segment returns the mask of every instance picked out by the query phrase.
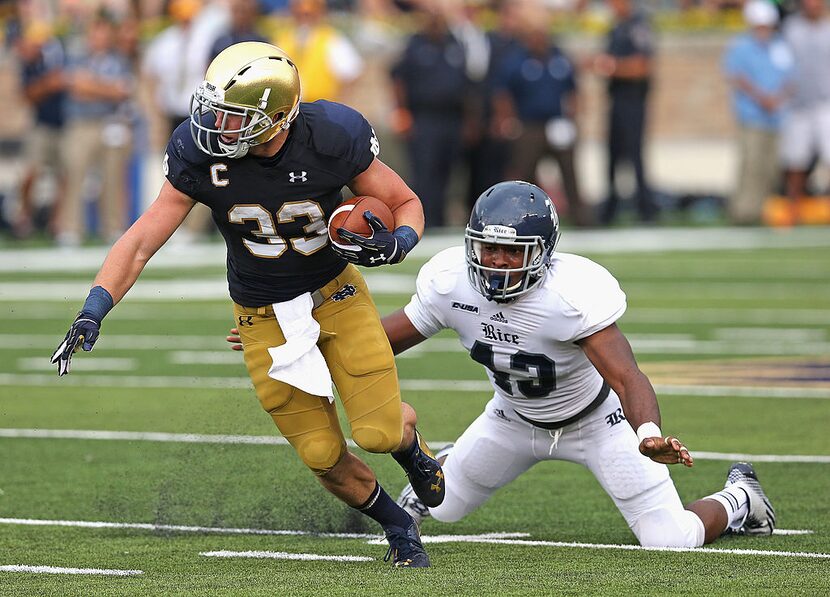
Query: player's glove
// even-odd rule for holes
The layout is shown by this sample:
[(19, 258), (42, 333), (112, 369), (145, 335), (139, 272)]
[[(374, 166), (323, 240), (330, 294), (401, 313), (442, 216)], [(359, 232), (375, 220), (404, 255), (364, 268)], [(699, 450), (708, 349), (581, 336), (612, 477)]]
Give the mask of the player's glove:
[(91, 351), (100, 334), (101, 321), (112, 308), (114, 304), (113, 298), (107, 290), (99, 285), (92, 288), (80, 313), (72, 324), (63, 341), (58, 347), (51, 357), (51, 363), (57, 365), (58, 376), (62, 376), (70, 372), (70, 368), (72, 356), (80, 347), (85, 351)]
[(418, 241), (417, 233), (411, 228), (407, 226), (401, 226), (391, 233), (379, 218), (374, 215), (371, 211), (367, 210), (363, 214), (373, 231), (372, 236), (367, 238), (343, 228), (338, 228), (337, 233), (343, 239), (355, 245), (357, 249), (349, 249), (332, 245), (333, 249), (342, 257), (350, 262), (367, 267), (375, 267), (387, 264), (395, 264), (401, 262)]
[(73, 353), (81, 348), (85, 351), (91, 351), (100, 334), (100, 321), (82, 312), (78, 316), (72, 324), (63, 341), (58, 347), (51, 358), (51, 363), (57, 365), (58, 376), (62, 376), (69, 373)]

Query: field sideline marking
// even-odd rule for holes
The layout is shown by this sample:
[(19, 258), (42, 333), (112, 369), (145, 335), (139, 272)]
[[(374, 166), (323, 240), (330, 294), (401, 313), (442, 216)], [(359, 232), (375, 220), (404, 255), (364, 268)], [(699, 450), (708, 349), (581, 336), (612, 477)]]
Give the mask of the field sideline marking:
[[(233, 435), (118, 431), (88, 430), (0, 428), (0, 438), (55, 439), (142, 441), (169, 443), (231, 444), (288, 446), (288, 441), (282, 436)], [(693, 451), (693, 455), (696, 459), (705, 460), (731, 461), (748, 460), (756, 462), (817, 463), (830, 463), (830, 455), (779, 455), (711, 452), (705, 451)], [(430, 441), (430, 446), (439, 450), (453, 442), (447, 441)], [(351, 448), (358, 447), (350, 438), (347, 442)]]
[(142, 575), (144, 571), (138, 570), (124, 570), (108, 569), (86, 568), (76, 568), (45, 566), (24, 565), (0, 565), (0, 572), (14, 572), (37, 573), (60, 574), (91, 575), (120, 576), (131, 576)]
[[(108, 528), (194, 533), (208, 533), (242, 535), (295, 536), (308, 536), (324, 538), (347, 539), (363, 539), (371, 541), (384, 541), (381, 534), (355, 533), (324, 533), (296, 530), (243, 528), (225, 527), (210, 527), (183, 525), (175, 525), (144, 523), (125, 523), (98, 521), (33, 519), (11, 518), (0, 518), (0, 524), (31, 526), (51, 526), (101, 529)], [(481, 539), (508, 539), (526, 537), (530, 537), (530, 533), (520, 532), (495, 532), (475, 535), (458, 535), (459, 540), (471, 541)]]
[[(197, 377), (179, 376), (124, 376), (104, 375), (72, 376), (60, 378), (56, 375), (0, 373), (0, 386), (56, 387), (61, 386), (90, 387), (137, 388), (245, 389), (252, 389), (252, 384), (249, 377), (230, 377), (208, 376)], [(800, 387), (761, 387), (716, 385), (705, 386), (654, 384), (658, 394), (672, 395), (716, 397), (745, 397), (797, 399), (830, 399), (830, 388)], [(444, 391), (493, 393), (492, 386), (488, 380), (449, 380), (401, 379), (400, 383), (401, 389), (407, 391)]]
[[(639, 545), (623, 544), (599, 544), (591, 543), (512, 539), (481, 539), (475, 543), (483, 543), (507, 545), (542, 546), (593, 549), (604, 549), (634, 551), (672, 552), (681, 553), (699, 553), (770, 556), (811, 558), (820, 559), (830, 559), (830, 553), (812, 552), (803, 552), (745, 549), (724, 549), (701, 547), (692, 548), (674, 547), (644, 547)], [(427, 538), (423, 538), (425, 542), (429, 542)]]
[(374, 558), (365, 556), (343, 555), (329, 555), (266, 551), (238, 551), (218, 550), (220, 551), (200, 552), (199, 555), (207, 557), (234, 558), (279, 559), (309, 561), (330, 561), (353, 562), (365, 562), (374, 561)]
[[(830, 559), (830, 553), (743, 549), (689, 548), (674, 548), (646, 547), (628, 544), (611, 544), (551, 541), (511, 538), (516, 536), (529, 537), (528, 533), (487, 533), (478, 535), (446, 535), (422, 536), (423, 543), (441, 543), (460, 542), (539, 547), (540, 546), (595, 549), (611, 549), (635, 551), (661, 551), (691, 553), (713, 553), (745, 555), (766, 555), (784, 557), (799, 557), (825, 559)], [(0, 518), (0, 524), (16, 524), (44, 526), (70, 526), (90, 528), (129, 528), (145, 530), (167, 530), (197, 532), (213, 532), (238, 534), (242, 531), (249, 531), (243, 534), (268, 535), (313, 536), (328, 538), (368, 539), (373, 544), (383, 544), (383, 538), (377, 535), (340, 533), (313, 533), (305, 531), (254, 529), (226, 529), (214, 527), (196, 527), (173, 525), (155, 525), (143, 523), (119, 523)]]

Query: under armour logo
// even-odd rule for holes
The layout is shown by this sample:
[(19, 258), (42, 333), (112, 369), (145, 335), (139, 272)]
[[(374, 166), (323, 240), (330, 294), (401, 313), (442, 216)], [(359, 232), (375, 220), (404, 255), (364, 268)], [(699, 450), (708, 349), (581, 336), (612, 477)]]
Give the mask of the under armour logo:
[(289, 178), (291, 183), (298, 182), (307, 182), (307, 171), (301, 171), (298, 173), (292, 172), (289, 173)]
[(626, 418), (623, 413), (621, 408), (617, 408), (614, 412), (605, 417), (605, 420), (609, 426), (613, 426), (627, 419)]
[(380, 255), (382, 256), (374, 257), (370, 257), (369, 259), (370, 263), (381, 262), (382, 262), (386, 261), (387, 257), (384, 255)]
[(252, 326), (253, 324), (253, 316), (248, 315), (250, 316), (238, 316), (238, 326), (241, 327), (248, 326)]

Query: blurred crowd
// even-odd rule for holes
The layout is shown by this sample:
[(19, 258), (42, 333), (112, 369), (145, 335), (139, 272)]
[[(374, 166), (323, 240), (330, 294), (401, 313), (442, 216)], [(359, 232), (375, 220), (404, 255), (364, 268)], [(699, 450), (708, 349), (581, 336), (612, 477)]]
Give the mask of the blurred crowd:
[[(376, 125), (388, 132), (401, 149), (404, 176), (423, 201), (428, 227), (448, 225), (451, 180), (463, 172), (462, 202), (472, 205), (479, 193), (499, 180), (517, 178), (550, 185), (538, 175), (542, 160), (556, 163), (558, 175), (552, 194), (570, 225), (589, 227), (615, 224), (623, 206), (644, 224), (660, 221), (660, 206), (651, 187), (644, 150), (657, 44), (652, 12), (632, 0), (594, 0), (611, 18), (597, 49), (573, 57), (559, 44), (557, 22), (592, 8), (585, 0), (23, 0), (1, 4), (5, 48), (19, 71), (21, 96), (29, 104), (32, 124), (22, 137), (25, 166), (11, 208), (5, 207), (14, 236), (23, 239), (42, 229), (62, 246), (76, 246), (93, 234), (106, 241), (117, 238), (142, 207), (139, 197), (143, 159), (162, 150), (172, 130), (190, 116), (190, 96), (214, 56), (239, 41), (263, 40), (279, 45), (294, 59), (301, 75), (304, 102), (322, 98), (349, 103), (374, 116), (366, 89), (390, 88), (390, 108)], [(733, 93), (740, 164), (735, 192), (728, 202), (728, 219), (735, 224), (759, 224), (764, 200), (781, 186), (794, 207), (807, 190), (810, 173), (821, 163), (830, 164), (830, 23), (823, 0), (799, 0), (797, 5), (759, 0), (688, 0), (680, 10), (739, 11), (746, 26), (726, 48), (722, 69)], [(586, 201), (576, 164), (580, 139), (580, 81), (586, 76), (602, 79), (607, 99), (605, 192), (599, 203)], [(209, 214), (197, 210), (188, 218), (188, 230), (195, 236), (210, 231)], [(633, 191), (618, 190), (619, 170), (633, 173)], [(798, 223), (798, 211), (793, 208), (790, 223)]]

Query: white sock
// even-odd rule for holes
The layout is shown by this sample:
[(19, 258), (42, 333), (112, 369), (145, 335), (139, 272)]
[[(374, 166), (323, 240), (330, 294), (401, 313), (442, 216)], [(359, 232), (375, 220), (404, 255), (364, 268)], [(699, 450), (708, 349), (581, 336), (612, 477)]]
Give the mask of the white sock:
[(747, 492), (741, 487), (741, 483), (737, 483), (727, 487), (720, 491), (705, 498), (714, 500), (720, 503), (726, 511), (728, 518), (728, 527), (734, 529), (741, 528), (748, 513), (749, 500)]

